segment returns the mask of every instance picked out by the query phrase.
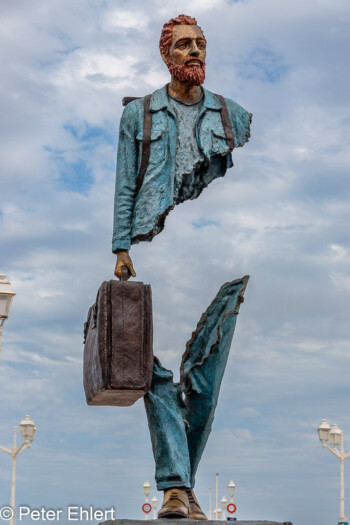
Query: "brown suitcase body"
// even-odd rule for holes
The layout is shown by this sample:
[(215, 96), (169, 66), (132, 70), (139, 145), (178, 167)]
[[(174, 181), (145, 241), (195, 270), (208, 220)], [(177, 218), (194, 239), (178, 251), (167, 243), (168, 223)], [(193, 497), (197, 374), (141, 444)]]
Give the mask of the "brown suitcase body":
[(145, 395), (150, 388), (153, 366), (152, 333), (152, 306), (151, 287), (140, 282), (132, 282), (111, 280), (103, 283), (98, 292), (95, 304), (90, 308), (84, 330), (85, 341), (84, 354), (84, 388), (88, 405), (130, 406), (139, 398)]

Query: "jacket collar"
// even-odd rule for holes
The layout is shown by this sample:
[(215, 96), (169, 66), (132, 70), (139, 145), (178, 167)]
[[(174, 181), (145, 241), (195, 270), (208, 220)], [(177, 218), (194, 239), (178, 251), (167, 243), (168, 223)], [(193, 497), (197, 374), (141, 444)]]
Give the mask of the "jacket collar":
[[(150, 109), (152, 112), (156, 112), (160, 110), (167, 109), (171, 114), (173, 111), (169, 101), (169, 98), (167, 92), (167, 84), (165, 86), (157, 90), (152, 94), (150, 104)], [(203, 106), (208, 109), (217, 110), (221, 110), (221, 105), (218, 99), (215, 94), (209, 91), (202, 87), (203, 93), (204, 95)]]

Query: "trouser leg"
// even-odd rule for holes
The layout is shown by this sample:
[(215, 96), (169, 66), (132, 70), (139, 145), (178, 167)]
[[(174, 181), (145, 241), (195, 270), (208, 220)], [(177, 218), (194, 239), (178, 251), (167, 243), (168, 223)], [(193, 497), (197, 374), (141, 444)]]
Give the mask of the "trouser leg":
[(158, 490), (163, 490), (174, 487), (185, 487), (190, 488), (190, 463), (187, 444), (186, 430), (184, 420), (184, 404), (181, 398), (181, 389), (179, 384), (174, 384), (172, 372), (163, 368), (158, 359), (155, 357), (153, 372), (152, 384), (148, 394), (144, 397), (144, 401), (147, 415), (156, 467), (156, 472), (155, 476)]
[[(239, 308), (248, 279), (244, 278), (224, 284), (214, 300), (202, 316), (191, 339), (187, 344), (181, 367), (181, 384), (174, 384), (172, 372), (162, 367), (159, 361), (155, 357), (151, 389), (144, 398), (156, 467), (156, 478), (158, 491), (176, 487), (193, 488), (196, 471), (210, 433), (221, 384), (228, 357)], [(186, 395), (186, 402), (182, 402), (181, 391)]]
[(235, 328), (239, 308), (247, 282), (248, 277), (223, 285), (216, 297), (202, 317), (191, 339), (188, 343), (181, 367), (181, 384), (186, 397), (185, 405), (186, 409), (187, 437), (191, 474), (191, 487), (194, 487), (196, 471), (211, 430), (221, 384), (227, 361)]

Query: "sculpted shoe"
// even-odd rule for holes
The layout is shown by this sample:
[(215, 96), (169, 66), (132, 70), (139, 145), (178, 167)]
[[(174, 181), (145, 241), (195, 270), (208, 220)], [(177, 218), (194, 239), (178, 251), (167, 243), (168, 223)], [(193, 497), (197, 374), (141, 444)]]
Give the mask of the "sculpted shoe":
[(158, 518), (171, 518), (175, 517), (180, 518), (189, 518), (189, 505), (188, 496), (186, 490), (172, 488), (164, 491), (164, 497), (162, 506), (158, 514)]
[(191, 491), (187, 491), (187, 493), (189, 504), (189, 518), (193, 520), (206, 520), (208, 519), (200, 507), (193, 490), (189, 490)]

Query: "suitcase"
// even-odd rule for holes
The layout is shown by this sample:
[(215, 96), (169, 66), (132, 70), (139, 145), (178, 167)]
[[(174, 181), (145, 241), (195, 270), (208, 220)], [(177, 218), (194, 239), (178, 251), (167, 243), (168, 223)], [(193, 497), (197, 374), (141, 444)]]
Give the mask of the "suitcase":
[(95, 304), (89, 310), (87, 321), (84, 326), (84, 386), (86, 398), (88, 405), (122, 406), (130, 406), (139, 398), (145, 395), (149, 389), (151, 384), (153, 365), (152, 334), (152, 306), (151, 287), (140, 282), (126, 282), (127, 271), (122, 273), (122, 281), (114, 280), (103, 282), (98, 292)]

